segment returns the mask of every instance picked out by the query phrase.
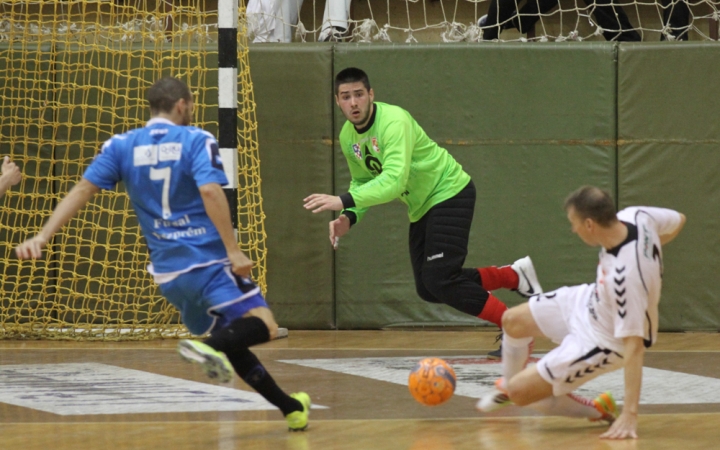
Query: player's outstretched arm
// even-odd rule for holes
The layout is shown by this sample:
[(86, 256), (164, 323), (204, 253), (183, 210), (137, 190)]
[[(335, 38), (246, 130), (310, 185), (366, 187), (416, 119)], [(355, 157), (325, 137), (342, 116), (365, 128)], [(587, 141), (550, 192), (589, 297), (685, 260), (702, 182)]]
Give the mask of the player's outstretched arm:
[(205, 208), (207, 214), (215, 226), (225, 247), (232, 266), (232, 271), (237, 275), (245, 277), (249, 277), (254, 263), (244, 253), (238, 246), (232, 226), (229, 204), (222, 188), (218, 183), (209, 183), (199, 187), (200, 192)]
[(49, 219), (40, 232), (34, 237), (25, 241), (16, 247), (15, 252), (19, 259), (41, 258), (42, 254), (42, 250), (55, 233), (71, 219), (96, 193), (101, 189), (84, 178), (77, 184), (76, 184), (57, 206)]
[(22, 175), (19, 168), (15, 163), (10, 160), (9, 156), (5, 156), (2, 165), (2, 171), (0, 177), (0, 198), (5, 195), (6, 191), (12, 186), (17, 184), (22, 180)]
[(642, 380), (642, 369), (645, 349), (642, 337), (633, 336), (624, 338), (624, 354), (625, 362), (624, 373), (625, 393), (624, 404), (622, 412), (618, 418), (612, 425), (609, 430), (600, 436), (600, 438), (609, 439), (616, 439), (637, 438), (637, 425), (639, 402)]
[(663, 246), (673, 240), (680, 232), (683, 228), (685, 224), (686, 220), (686, 216), (682, 213), (678, 213), (681, 217), (681, 222), (674, 231), (668, 234), (663, 235), (659, 236), (661, 243)]

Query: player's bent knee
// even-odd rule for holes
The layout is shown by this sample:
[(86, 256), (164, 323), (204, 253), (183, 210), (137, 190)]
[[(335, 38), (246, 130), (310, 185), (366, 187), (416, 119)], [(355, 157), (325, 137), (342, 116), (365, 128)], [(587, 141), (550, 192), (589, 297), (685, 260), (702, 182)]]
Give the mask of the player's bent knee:
[(421, 299), (427, 302), (432, 303), (442, 303), (441, 301), (437, 299), (426, 289), (424, 287), (416, 286), (416, 292)]
[(426, 295), (434, 300), (428, 300), (438, 303), (452, 304), (457, 297), (457, 293), (452, 288), (452, 283), (449, 282), (449, 277), (445, 277), (438, 273), (424, 275), (423, 279)]
[(266, 325), (268, 329), (269, 337), (270, 340), (273, 340), (277, 338), (278, 332), (278, 324), (272, 318), (266, 321), (263, 317), (263, 320)]
[(525, 304), (508, 309), (502, 316), (502, 326), (503, 332), (512, 337), (517, 338), (529, 337), (533, 335), (532, 331), (537, 327), (534, 324), (534, 320), (527, 305)]
[(263, 307), (258, 307), (252, 309), (246, 313), (244, 317), (256, 317), (262, 320), (267, 327), (270, 341), (276, 338), (278, 333), (278, 325), (274, 319), (274, 316), (269, 308)]
[(519, 315), (514, 307), (505, 311), (501, 319), (503, 332), (510, 336), (518, 338), (523, 336), (518, 335), (523, 332), (519, 323)]

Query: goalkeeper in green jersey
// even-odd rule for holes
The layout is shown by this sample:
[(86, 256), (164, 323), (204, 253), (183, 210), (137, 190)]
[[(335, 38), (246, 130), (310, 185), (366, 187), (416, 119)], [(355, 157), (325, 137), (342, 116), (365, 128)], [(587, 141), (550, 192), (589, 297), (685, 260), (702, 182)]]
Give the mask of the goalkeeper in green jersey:
[[(470, 177), (447, 151), (432, 141), (409, 113), (399, 107), (374, 101), (374, 93), (366, 73), (356, 68), (346, 68), (335, 77), (335, 99), (347, 119), (340, 133), (340, 143), (352, 177), (348, 192), (341, 195), (313, 194), (304, 199), (305, 208), (315, 213), (330, 210), (343, 212), (328, 225), (331, 244), (336, 248), (338, 239), (347, 233), (354, 224), (359, 223), (369, 207), (398, 199), (407, 205), (410, 222), (409, 247), (417, 293), (424, 301), (446, 304), (460, 311), (501, 326), (501, 318), (507, 307), (488, 291), (501, 288), (514, 289), (526, 297), (542, 292), (530, 257), (521, 258), (509, 267), (463, 268), (467, 252), (469, 234), (474, 211), (476, 195), (475, 187)], [(499, 352), (491, 352), (491, 356), (500, 357)]]

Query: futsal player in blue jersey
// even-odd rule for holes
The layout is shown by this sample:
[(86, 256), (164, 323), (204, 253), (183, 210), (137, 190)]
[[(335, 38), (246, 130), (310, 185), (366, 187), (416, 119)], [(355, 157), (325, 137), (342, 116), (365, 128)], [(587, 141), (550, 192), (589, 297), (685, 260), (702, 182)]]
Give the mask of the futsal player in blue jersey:
[(150, 252), (151, 263), (148, 268), (164, 295), (180, 312), (184, 323), (193, 334), (200, 335), (210, 332), (210, 337), (203, 341), (182, 339), (178, 347), (181, 356), (189, 361), (201, 364), (208, 376), (226, 382), (231, 379), (233, 369), (245, 382), (282, 411), (292, 432), (307, 429), (310, 399), (304, 391), (289, 395), (282, 390), (248, 347), (269, 341), (276, 336), (278, 328), (273, 316), (259, 289), (249, 278), (253, 263), (237, 246), (227, 200), (221, 186), (227, 183), (215, 138), (204, 130), (190, 126), (193, 108), (192, 94), (186, 84), (176, 78), (164, 77), (146, 91), (152, 117), (145, 127), (114, 136), (106, 142), (79, 182), (58, 205), (40, 233), (16, 247), (16, 254), (21, 259), (40, 258), (48, 241), (64, 225), (101, 189), (112, 189), (122, 181), (133, 205)]

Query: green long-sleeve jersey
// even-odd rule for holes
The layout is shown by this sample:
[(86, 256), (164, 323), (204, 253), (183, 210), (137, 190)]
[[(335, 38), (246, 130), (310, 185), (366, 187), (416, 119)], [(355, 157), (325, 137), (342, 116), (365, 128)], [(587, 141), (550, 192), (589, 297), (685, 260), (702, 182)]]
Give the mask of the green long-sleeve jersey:
[(389, 202), (397, 198), (408, 206), (408, 215), (411, 222), (419, 221), (431, 207), (456, 195), (470, 182), (470, 177), (447, 151), (428, 137), (424, 131), (408, 112), (398, 106), (375, 102), (373, 116), (367, 126), (360, 133), (349, 120), (343, 125), (339, 140), (352, 177), (349, 190), (355, 205), (345, 210), (355, 212), (357, 222), (361, 220), (367, 209), (372, 206)]

